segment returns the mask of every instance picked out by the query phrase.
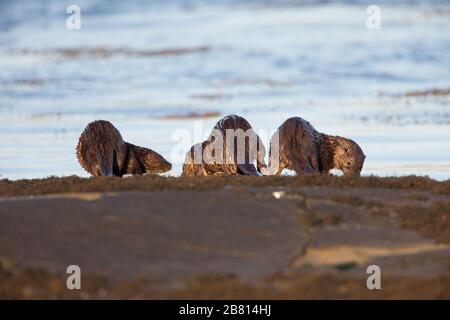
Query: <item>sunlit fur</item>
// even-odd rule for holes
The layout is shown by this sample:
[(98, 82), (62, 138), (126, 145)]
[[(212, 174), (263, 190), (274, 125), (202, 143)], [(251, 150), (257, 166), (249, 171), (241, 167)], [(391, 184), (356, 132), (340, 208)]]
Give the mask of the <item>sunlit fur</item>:
[(137, 146), (123, 141), (121, 134), (110, 122), (102, 120), (92, 122), (88, 125), (80, 136), (76, 150), (77, 157), (80, 164), (83, 168), (93, 176), (122, 176), (126, 174), (133, 174), (156, 173), (165, 172), (171, 170), (171, 164), (160, 155), (150, 149)]
[[(182, 170), (182, 176), (207, 176), (218, 175), (233, 174), (237, 174), (236, 171), (233, 171), (233, 167), (225, 164), (217, 164), (214, 162), (213, 155), (204, 152), (205, 148), (213, 142), (209, 141), (205, 141), (191, 147), (191, 148), (186, 155)], [(194, 150), (196, 147), (200, 148), (202, 155), (202, 164), (195, 164), (194, 159)]]
[(127, 148), (128, 152), (128, 159), (129, 159), (126, 172), (128, 174), (160, 173), (170, 171), (172, 167), (170, 163), (164, 159), (161, 155), (154, 151), (150, 149), (138, 146), (128, 143), (126, 143)]
[[(195, 145), (188, 151), (183, 167), (182, 175), (186, 176), (193, 175), (225, 175), (223, 174), (233, 175), (242, 174), (259, 176), (261, 172), (266, 172), (267, 168), (264, 159), (266, 151), (262, 142), (252, 128), (248, 121), (242, 117), (235, 115), (230, 115), (219, 120), (214, 127), (212, 132), (207, 140), (197, 145), (201, 146), (201, 151), (203, 156), (201, 164), (194, 164), (194, 149)], [(234, 130), (241, 129), (245, 132), (250, 129), (252, 134), (254, 134), (257, 140), (257, 150), (250, 150), (249, 145), (248, 138), (246, 138), (245, 149), (245, 164), (237, 164), (237, 137), (234, 138), (234, 150), (230, 150), (229, 146), (226, 145), (226, 129), (232, 129)], [(229, 159), (218, 164), (214, 160), (214, 154), (208, 154), (204, 152), (205, 148), (212, 145), (215, 140), (213, 134), (213, 130), (218, 130), (222, 133), (223, 139), (223, 159)], [(253, 165), (255, 160), (257, 164), (257, 168)]]
[[(366, 157), (357, 143), (352, 140), (346, 138), (319, 133), (309, 122), (299, 117), (294, 117), (286, 120), (278, 129), (272, 138), (269, 155), (269, 173), (276, 175), (281, 174), (282, 170), (286, 168), (294, 171), (299, 175), (309, 173), (327, 173), (332, 169), (339, 169), (346, 175), (359, 175), (361, 171)], [(277, 133), (279, 138), (279, 159), (276, 159), (274, 145)]]

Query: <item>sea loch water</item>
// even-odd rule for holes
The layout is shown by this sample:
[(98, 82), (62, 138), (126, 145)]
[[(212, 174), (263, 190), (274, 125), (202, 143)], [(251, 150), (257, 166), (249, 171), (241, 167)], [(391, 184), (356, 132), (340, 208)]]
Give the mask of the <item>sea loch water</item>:
[[(88, 176), (76, 161), (75, 148), (79, 134), (88, 123), (96, 119), (109, 119), (120, 130), (125, 140), (153, 148), (175, 164), (170, 175), (180, 175), (183, 155), (192, 144), (201, 141), (201, 132), (207, 133), (221, 116), (236, 113), (246, 117), (258, 132), (272, 132), (289, 116), (305, 117), (320, 131), (352, 138), (361, 145), (367, 157), (362, 175), (427, 175), (441, 180), (450, 178), (450, 96), (403, 96), (405, 92), (450, 87), (450, 4), (446, 1), (378, 1), (381, 12), (381, 29), (369, 30), (366, 25), (368, 1), (345, 1), (329, 4), (318, 1), (176, 1), (76, 1), (81, 10), (81, 29), (69, 30), (66, 26), (66, 8), (74, 2), (52, 0), (43, 2), (16, 1), (0, 3), (0, 177), (12, 179), (72, 175)], [(216, 117), (194, 119), (182, 116), (218, 111)], [(262, 137), (268, 148), (270, 133)], [(186, 133), (182, 142), (179, 137), (180, 130)]]

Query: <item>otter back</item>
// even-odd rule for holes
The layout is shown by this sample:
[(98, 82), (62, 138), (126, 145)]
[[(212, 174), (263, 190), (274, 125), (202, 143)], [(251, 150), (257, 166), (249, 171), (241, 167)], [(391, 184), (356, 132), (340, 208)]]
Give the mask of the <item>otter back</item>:
[(76, 150), (77, 158), (82, 167), (88, 172), (94, 176), (103, 176), (122, 175), (123, 167), (126, 157), (127, 149), (120, 133), (109, 121), (100, 120), (89, 123), (81, 135)]

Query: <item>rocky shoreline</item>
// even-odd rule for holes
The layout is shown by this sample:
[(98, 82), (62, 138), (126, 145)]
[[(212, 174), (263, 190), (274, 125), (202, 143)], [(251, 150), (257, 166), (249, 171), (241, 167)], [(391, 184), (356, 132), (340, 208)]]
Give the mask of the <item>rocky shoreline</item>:
[[(173, 299), (180, 298), (205, 299), (323, 299), (394, 299), (398, 298), (423, 299), (450, 299), (450, 181), (440, 182), (422, 177), (379, 178), (375, 177), (350, 178), (327, 176), (283, 177), (216, 177), (192, 178), (145, 176), (141, 177), (89, 179), (74, 177), (11, 181), (0, 180), (0, 298), (66, 299), (119, 298)], [(66, 267), (73, 264), (79, 265), (82, 272), (82, 290), (67, 290), (66, 285)], [(381, 268), (381, 290), (370, 290), (366, 287), (367, 267), (374, 264)]]

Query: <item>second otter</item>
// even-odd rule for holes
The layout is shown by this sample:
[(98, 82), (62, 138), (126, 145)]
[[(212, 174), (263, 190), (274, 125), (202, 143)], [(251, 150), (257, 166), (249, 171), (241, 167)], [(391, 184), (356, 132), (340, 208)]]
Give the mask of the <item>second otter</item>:
[[(264, 160), (265, 154), (265, 148), (259, 136), (255, 133), (247, 120), (240, 116), (236, 115), (230, 115), (223, 118), (217, 122), (207, 140), (201, 143), (192, 146), (187, 154), (183, 167), (182, 175), (187, 176), (200, 175), (198, 176), (217, 175), (246, 175), (259, 176), (267, 173), (267, 167)], [(257, 168), (252, 164), (256, 160)]]

